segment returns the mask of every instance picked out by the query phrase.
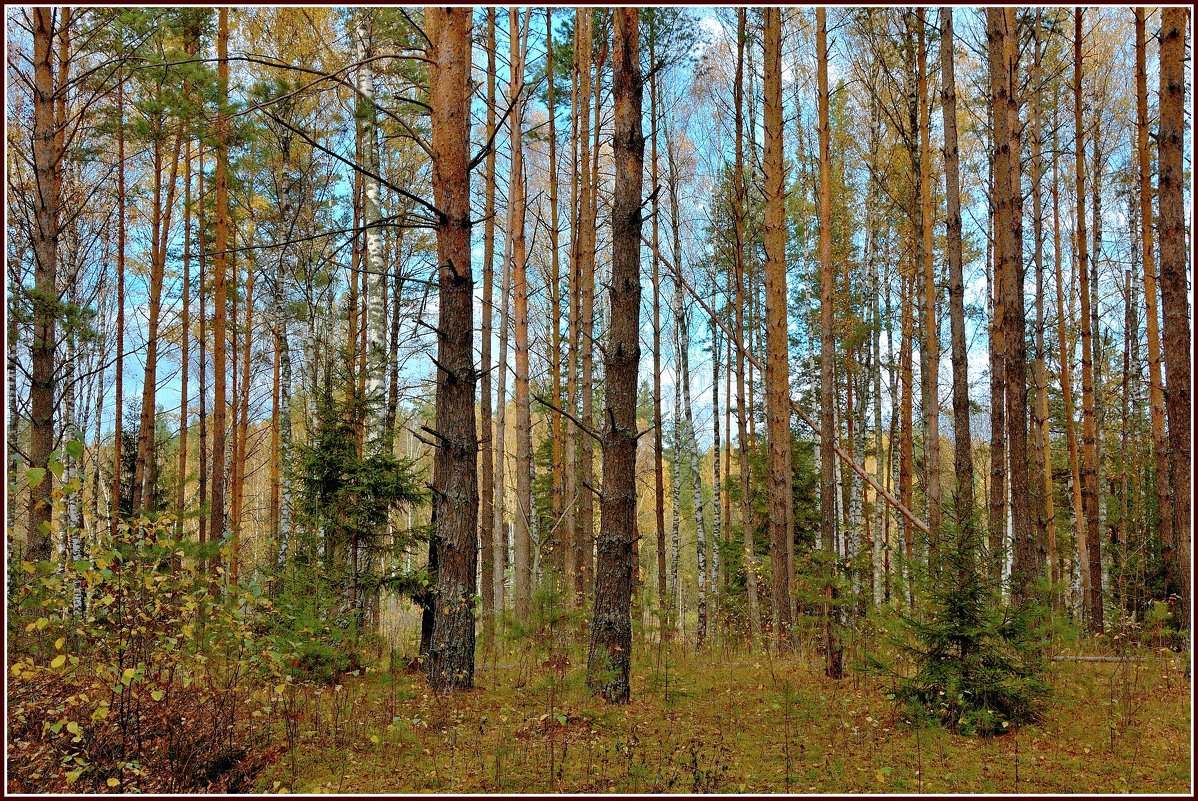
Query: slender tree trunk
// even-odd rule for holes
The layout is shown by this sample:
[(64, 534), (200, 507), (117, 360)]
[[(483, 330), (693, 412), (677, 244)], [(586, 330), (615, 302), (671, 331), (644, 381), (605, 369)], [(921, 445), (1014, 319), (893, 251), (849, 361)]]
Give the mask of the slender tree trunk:
[(361, 154), (364, 158), (362, 217), (364, 244), (361, 268), (366, 277), (366, 369), (367, 437), (377, 441), (381, 432), (384, 406), (384, 382), (386, 359), (386, 336), (387, 322), (384, 310), (384, 281), (387, 268), (383, 261), (380, 216), (379, 148), (374, 99), (374, 61), (367, 61), (373, 54), (373, 10), (364, 7), (356, 13), (354, 34), (357, 58), (365, 63), (356, 70), (357, 101), (360, 109), (358, 133), (361, 138)]
[(147, 333), (137, 454), (135, 465), (132, 497), (134, 513), (151, 510), (155, 504), (157, 469), (155, 431), (157, 388), (157, 370), (162, 293), (165, 276), (168, 240), (172, 217), (182, 142), (183, 128), (179, 126), (172, 151), (171, 164), (164, 201), (162, 189), (161, 135), (164, 134), (165, 118), (160, 121), (154, 146), (153, 206), (151, 216), (150, 281), (149, 288)]
[(225, 532), (226, 403), (226, 379), (227, 298), (228, 200), (228, 154), (229, 124), (228, 115), (224, 111), (228, 96), (229, 71), (227, 57), (228, 29), (228, 8), (222, 7), (219, 11), (217, 46), (219, 94), (221, 103), (216, 122), (216, 136), (214, 264), (213, 376), (213, 394), (212, 489), (209, 536), (218, 543), (223, 540)]
[[(197, 183), (198, 206), (197, 213), (197, 245), (199, 268), (198, 280), (199, 288), (199, 321), (198, 344), (199, 348), (198, 373), (199, 392), (198, 403), (198, 506), (200, 510), (198, 526), (199, 543), (207, 543), (210, 516), (204, 511), (208, 498), (208, 434), (207, 411), (207, 335), (206, 244), (204, 236), (205, 226), (204, 151), (201, 147)], [(201, 571), (206, 565), (206, 560), (201, 560)]]
[(994, 158), (995, 162), (994, 223), (996, 241), (998, 292), (1002, 297), (1005, 353), (1004, 379), (1007, 402), (1006, 416), (1009, 463), (1010, 506), (1013, 544), (1012, 575), (1012, 598), (1017, 603), (1027, 603), (1030, 582), (1035, 578), (1028, 504), (1029, 497), (1027, 387), (1022, 245), (1022, 195), (1019, 177), (1019, 123), (1017, 89), (1018, 40), (1013, 9), (989, 9), (987, 13), (991, 91), (994, 108)]
[(531, 425), (529, 387), (528, 288), (526, 270), (524, 175), (522, 143), (524, 66), (524, 51), (528, 25), (527, 15), (522, 36), (518, 9), (510, 8), (509, 15), (511, 53), (509, 87), (509, 100), (514, 106), (510, 122), (510, 173), (508, 195), (508, 236), (511, 241), (511, 272), (514, 295), (515, 337), (516, 512), (514, 522), (514, 588), (516, 617), (522, 622), (528, 619), (532, 588), (530, 522), (533, 513), (531, 491), (532, 462), (531, 457)]
[[(789, 355), (787, 323), (786, 246), (787, 234), (785, 216), (781, 74), (781, 9), (766, 7), (764, 40), (765, 136), (764, 172), (765, 176), (765, 236), (766, 255), (765, 282), (766, 352), (765, 373), (769, 451), (769, 538), (771, 551), (775, 636), (779, 645), (790, 641), (791, 607), (789, 596), (789, 556), (788, 507), (793, 506), (789, 393)], [(820, 225), (821, 267), (826, 257), (830, 269), (830, 228)], [(830, 164), (827, 177), (821, 169), (821, 201), (827, 203), (824, 193), (830, 191)], [(821, 289), (821, 319), (830, 323), (830, 308), (823, 310), (824, 295)], [(821, 139), (821, 157), (827, 157), (826, 139)], [(821, 352), (831, 341), (829, 324), (828, 339), (821, 338)], [(822, 410), (831, 401), (822, 397)], [(830, 221), (830, 216), (823, 216), (821, 222)]]
[(741, 488), (741, 519), (746, 587), (749, 618), (749, 647), (759, 639), (761, 627), (757, 588), (757, 571), (755, 553), (749, 458), (750, 439), (746, 417), (746, 405), (749, 401), (746, 391), (745, 369), (746, 365), (744, 311), (746, 303), (745, 288), (745, 259), (746, 194), (744, 182), (743, 127), (743, 80), (746, 39), (746, 11), (742, 8), (737, 10), (738, 27), (737, 38), (737, 63), (734, 87), (735, 107), (734, 228), (735, 241), (734, 260), (736, 283), (735, 324), (738, 340), (736, 373), (740, 484)]
[(436, 690), (473, 687), (475, 631), (473, 600), (476, 583), (476, 533), (478, 529), (477, 442), (473, 393), (477, 376), (473, 360), (473, 279), (470, 267), (469, 88), (471, 61), (471, 8), (428, 8), (425, 15), (430, 44), (430, 92), (434, 201), (441, 215), (437, 231), (439, 303), (436, 402), (436, 426), (438, 437), (434, 466), (435, 541), (437, 548), (437, 600), (427, 668), (430, 683)]
[[(661, 379), (660, 263), (659, 256), (659, 221), (660, 209), (658, 145), (658, 87), (657, 70), (653, 69), (649, 76), (651, 145), (650, 168), (652, 189), (652, 298), (653, 400), (655, 513), (657, 545), (659, 606), (663, 614), (667, 607), (664, 494), (664, 460)], [(657, 36), (655, 14), (649, 17), (649, 64), (656, 65), (655, 45)], [(662, 621), (663, 633), (669, 634)]]
[(1171, 456), (1171, 489), (1175, 500), (1176, 570), (1182, 579), (1181, 608), (1177, 619), (1182, 626), (1188, 627), (1191, 604), (1191, 576), (1190, 507), (1184, 501), (1190, 488), (1191, 466), (1191, 365), (1190, 324), (1187, 293), (1187, 261), (1183, 145), (1185, 126), (1185, 53), (1187, 22), (1186, 8), (1162, 8), (1160, 88), (1159, 174), (1158, 178), (1164, 357), (1168, 379), (1165, 389)]
[[(581, 242), (578, 225), (581, 216), (580, 193), (580, 143), (589, 139), (589, 134), (581, 136), (581, 128), (589, 129), (589, 112), (581, 109), (581, 84), (589, 81), (590, 35), (590, 13), (576, 8), (573, 46), (571, 106), (571, 214), (570, 219), (571, 241), (569, 291), (568, 330), (569, 351), (566, 366), (566, 407), (573, 416), (578, 414), (578, 394), (580, 331)], [(567, 591), (572, 593), (575, 605), (582, 605), (583, 595), (575, 590), (576, 584), (574, 551), (577, 544), (577, 507), (580, 493), (585, 491), (579, 484), (579, 429), (573, 424), (565, 426), (564, 468), (567, 474), (564, 484), (564, 500), (565, 518), (560, 524), (562, 532)]]
[[(596, 190), (598, 171), (593, 159), (591, 139), (589, 118), (580, 132), (582, 148), (580, 163), (581, 176), (579, 199), (579, 290), (581, 369), (579, 390), (581, 394), (581, 421), (593, 430), (593, 376), (596, 224)], [(579, 490), (577, 498), (577, 523), (574, 556), (575, 598), (584, 598), (589, 583), (594, 545), (594, 486), (593, 445), (591, 437), (585, 436), (579, 440)], [(588, 17), (584, 39), (587, 56), (581, 91), (580, 114), (587, 116), (591, 107), (592, 91), (590, 65), (591, 24)], [(598, 115), (601, 104), (596, 90), (594, 126), (596, 137), (599, 132)], [(601, 75), (601, 60), (594, 75)]]
[[(959, 526), (974, 527), (974, 482), (971, 443), (968, 362), (965, 325), (959, 162), (957, 138), (956, 90), (954, 64), (953, 9), (943, 6), (940, 10), (941, 36), (941, 91), (945, 146), (945, 174), (947, 217), (946, 230), (946, 257), (949, 281), (949, 306), (953, 383), (954, 443), (954, 467), (957, 483), (956, 511)], [(974, 541), (968, 533), (962, 539), (968, 542)]]
[(110, 535), (116, 538), (119, 522), (121, 487), (124, 399), (123, 393), (125, 313), (125, 258), (126, 234), (124, 108), (124, 75), (118, 80), (118, 112), (117, 135), (118, 158), (117, 181), (117, 255), (116, 348), (114, 386), (114, 422), (113, 465), (111, 479), (111, 496), (109, 514)]
[(190, 328), (191, 196), (191, 142), (190, 137), (186, 144), (184, 160), (184, 209), (183, 279), (181, 321), (181, 353), (179, 463), (175, 503), (177, 519), (176, 524), (176, 538), (181, 540), (183, 536), (183, 515), (187, 477), (189, 395), (188, 390), (190, 367)]
[(1097, 433), (1095, 415), (1095, 396), (1091, 317), (1091, 301), (1088, 262), (1085, 206), (1085, 189), (1084, 128), (1082, 114), (1082, 11), (1079, 7), (1074, 14), (1074, 63), (1076, 210), (1076, 261), (1080, 287), (1081, 309), (1083, 431), (1081, 476), (1085, 550), (1080, 554), (1087, 565), (1089, 577), (1086, 602), (1088, 610), (1087, 622), (1090, 632), (1101, 633), (1103, 628), (1102, 584), (1097, 476)]
[[(484, 163), (484, 221), (480, 353), (480, 428), (482, 437), (491, 439), (480, 448), (480, 546), (483, 623), (483, 640), (489, 645), (494, 644), (496, 611), (498, 607), (494, 576), (497, 553), (493, 536), (495, 499), (495, 436), (492, 423), (491, 354), (493, 328), (492, 315), (493, 302), (495, 215), (495, 147), (488, 150)], [(486, 131), (488, 142), (495, 141), (497, 127), (496, 100), (496, 57), (495, 8), (487, 8), (487, 86)]]
[(1032, 460), (1034, 485), (1032, 496), (1035, 506), (1033, 524), (1033, 562), (1034, 578), (1043, 575), (1046, 561), (1048, 565), (1048, 577), (1053, 587), (1060, 580), (1056, 570), (1056, 533), (1048, 409), (1048, 390), (1044, 338), (1044, 245), (1042, 192), (1043, 172), (1041, 105), (1043, 97), (1041, 22), (1042, 10), (1038, 9), (1033, 29), (1034, 41), (1033, 75), (1031, 82), (1036, 97), (1031, 104), (1031, 183), (1033, 207), (1035, 287), (1035, 356), (1034, 365), (1035, 401), (1031, 438), (1034, 451)]
[[(1061, 240), (1059, 160), (1059, 125), (1055, 115), (1059, 104), (1054, 96), (1053, 175), (1052, 184), (1054, 271), (1055, 271), (1060, 373), (1064, 422), (1071, 475), (1071, 505), (1075, 538), (1078, 542), (1078, 550), (1084, 555), (1084, 518), (1083, 514), (1079, 450), (1077, 441), (1072, 383), (1072, 360), (1073, 344), (1066, 317), (1066, 293), (1063, 278)], [(1082, 574), (1083, 586), (1088, 582), (1088, 564), (1083, 560)], [(1064, 572), (1058, 565), (1058, 573)]]
[[(549, 182), (551, 268), (549, 286), (550, 318), (549, 364), (553, 401), (557, 405), (563, 404), (561, 370), (562, 344), (560, 318), (561, 308), (561, 288), (559, 190), (557, 154), (555, 86), (553, 47), (553, 21), (552, 8), (546, 7), (546, 21), (547, 83)], [(563, 431), (565, 423), (561, 415), (553, 414), (550, 420), (551, 454), (552, 458), (551, 479), (551, 514), (552, 525), (550, 539), (555, 584), (562, 582), (566, 573), (565, 563), (568, 554), (562, 543), (563, 520), (563, 485), (566, 475), (561, 468), (563, 461)]]
[(644, 140), (641, 127), (642, 83), (639, 61), (637, 9), (616, 8), (615, 17), (613, 72), (615, 192), (612, 205), (612, 271), (610, 295), (610, 336), (605, 353), (606, 401), (603, 430), (603, 494), (592, 625), (587, 670), (587, 685), (592, 692), (613, 703), (628, 703), (632, 634), (630, 610), (632, 586), (632, 543), (636, 504), (635, 462), (637, 437), (636, 398), (639, 357), (640, 251)]
[[(835, 459), (833, 440), (836, 431), (833, 413), (834, 398), (833, 368), (835, 349), (833, 323), (835, 279), (831, 247), (831, 174), (827, 30), (825, 9), (817, 8), (816, 29), (819, 154), (818, 205), (819, 222), (818, 251), (820, 279), (820, 427), (823, 434), (820, 451), (820, 470), (821, 539), (826, 549), (836, 542), (834, 481)], [(825, 639), (826, 655), (825, 672), (828, 677), (838, 679), (843, 675), (842, 646), (832, 621), (837, 595), (834, 576), (829, 576), (825, 589)], [(909, 408), (909, 383), (906, 388)]]
[(939, 371), (940, 351), (938, 322), (936, 316), (937, 292), (933, 253), (933, 229), (931, 188), (930, 101), (928, 94), (925, 8), (919, 7), (916, 11), (917, 39), (917, 83), (920, 162), (919, 166), (920, 206), (920, 251), (923, 282), (923, 339), (921, 350), (926, 450), (926, 490), (928, 505), (929, 543), (928, 564), (932, 572), (939, 574), (939, 540), (942, 515), (939, 418)]
[(1000, 289), (998, 231), (995, 224), (997, 200), (997, 194), (1000, 190), (1001, 173), (993, 154), (1000, 148), (994, 103), (990, 103), (987, 108), (992, 156), (989, 160), (989, 195), (991, 212), (988, 216), (987, 265), (987, 296), (991, 306), (989, 334), (990, 402), (990, 480), (988, 504), (988, 553), (991, 582), (996, 586), (1000, 585), (1005, 557), (1003, 544), (1007, 512), (1007, 461), (1005, 431), (1006, 392), (1003, 378), (1005, 374), (1005, 326), (1004, 322), (1005, 300)]
[(56, 89), (52, 67), (52, 40), (56, 33), (53, 8), (33, 9), (34, 128), (32, 149), (37, 188), (33, 237), (35, 295), (33, 306), (33, 341), (31, 347), (30, 410), (30, 467), (42, 470), (43, 478), (30, 490), (30, 509), (25, 558), (34, 562), (51, 558), (51, 504), (54, 476), (47, 470), (54, 443), (56, 317), (52, 301), (55, 297), (62, 181), (62, 156), (54, 110)]
[(1152, 162), (1149, 148), (1146, 12), (1144, 8), (1135, 8), (1137, 112), (1136, 121), (1136, 140), (1139, 168), (1138, 196), (1141, 227), (1139, 233), (1144, 287), (1149, 378), (1149, 397), (1153, 460), (1158, 509), (1160, 547), (1173, 583), (1180, 584), (1181, 578), (1175, 571), (1177, 542), (1174, 505), (1170, 501), (1171, 483), (1166, 432), (1166, 413), (1161, 368), (1162, 359), (1158, 310), (1158, 296), (1153, 237), (1153, 209)]

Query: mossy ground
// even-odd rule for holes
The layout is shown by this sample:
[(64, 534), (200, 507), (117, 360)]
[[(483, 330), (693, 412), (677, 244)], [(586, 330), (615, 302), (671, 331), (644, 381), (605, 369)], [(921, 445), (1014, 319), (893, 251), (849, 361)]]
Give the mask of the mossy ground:
[(854, 673), (840, 682), (824, 678), (818, 656), (801, 652), (781, 657), (716, 649), (699, 654), (684, 646), (636, 645), (630, 705), (609, 706), (588, 696), (583, 683), (584, 654), (577, 643), (550, 661), (513, 651), (481, 660), (475, 690), (446, 697), (431, 693), (420, 674), (373, 668), (334, 687), (299, 689), (293, 699), (293, 747), (258, 780), (259, 791), (362, 793), (429, 792), (599, 792), (1008, 793), (1187, 792), (1190, 779), (1191, 685), (1177, 656), (1141, 650), (1145, 662), (1053, 662), (1049, 677), (1054, 693), (1043, 721), (992, 739), (958, 736), (937, 728), (911, 728), (895, 708), (881, 679)]

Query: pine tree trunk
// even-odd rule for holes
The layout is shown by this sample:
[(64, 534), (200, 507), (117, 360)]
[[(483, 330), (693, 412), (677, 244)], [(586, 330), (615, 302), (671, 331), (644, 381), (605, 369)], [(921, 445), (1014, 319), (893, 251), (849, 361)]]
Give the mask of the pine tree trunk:
[(524, 72), (524, 54), (528, 25), (527, 13), (522, 36), (518, 10), (513, 8), (509, 10), (510, 53), (509, 103), (515, 104), (510, 119), (510, 173), (508, 195), (508, 235), (511, 241), (511, 271), (514, 294), (515, 338), (516, 511), (514, 522), (514, 588), (516, 617), (522, 622), (528, 619), (532, 588), (530, 522), (533, 513), (531, 491), (532, 466), (531, 447), (531, 422), (529, 388), (528, 293), (526, 266), (524, 175), (522, 141)]
[(1176, 618), (1182, 626), (1188, 626), (1191, 603), (1191, 577), (1190, 506), (1184, 502), (1190, 487), (1191, 386), (1191, 327), (1189, 322), (1183, 145), (1185, 128), (1185, 56), (1187, 13), (1185, 8), (1163, 8), (1161, 32), (1159, 164), (1158, 184), (1161, 245), (1160, 249), (1164, 355), (1168, 380), (1165, 386), (1165, 399), (1169, 425), (1172, 497), (1178, 501), (1175, 505), (1176, 572), (1182, 579), (1181, 608)]
[(118, 112), (117, 135), (118, 158), (117, 179), (117, 251), (116, 348), (114, 386), (114, 433), (109, 515), (110, 535), (116, 538), (119, 522), (121, 487), (124, 399), (123, 393), (124, 359), (126, 213), (125, 190), (124, 91), (124, 75), (118, 80)]
[[(956, 477), (957, 496), (955, 501), (958, 526), (974, 526), (974, 480), (971, 443), (968, 362), (964, 310), (964, 296), (959, 161), (957, 138), (956, 88), (954, 63), (953, 10), (947, 6), (940, 9), (941, 33), (941, 61), (942, 105), (945, 145), (945, 175), (947, 216), (946, 231), (946, 258), (949, 281), (949, 306), (953, 387), (954, 435), (954, 469)], [(972, 542), (974, 538), (967, 533), (962, 539)]]
[(1077, 216), (1076, 235), (1077, 274), (1079, 278), (1081, 305), (1083, 435), (1081, 477), (1085, 551), (1079, 550), (1088, 570), (1089, 580), (1086, 588), (1087, 622), (1090, 632), (1101, 633), (1103, 629), (1102, 585), (1097, 476), (1097, 432), (1095, 414), (1095, 389), (1091, 321), (1091, 301), (1088, 262), (1085, 206), (1085, 188), (1084, 129), (1082, 117), (1082, 11), (1078, 8), (1075, 12), (1074, 52), (1075, 137), (1076, 209)]
[[(227, 279), (228, 219), (228, 154), (229, 122), (227, 113), (222, 111), (217, 114), (216, 134), (214, 266), (213, 375), (213, 392), (212, 489), (210, 511), (209, 537), (218, 543), (223, 540), (225, 532), (226, 405)], [(229, 74), (227, 55), (228, 31), (228, 8), (222, 7), (219, 11), (217, 46), (219, 95), (222, 109), (227, 105)], [(221, 560), (217, 557), (210, 569)]]
[[(491, 352), (493, 328), (492, 315), (493, 302), (495, 214), (495, 147), (490, 147), (484, 160), (484, 220), (480, 352), (480, 432), (485, 441), (480, 451), (480, 493), (479, 528), (483, 625), (483, 639), (486, 644), (494, 644), (496, 612), (497, 608), (494, 577), (496, 552), (493, 534), (493, 522), (495, 501), (494, 434), (492, 422), (492, 397)], [(495, 8), (487, 8), (487, 79), (486, 133), (488, 142), (494, 142), (497, 128), (496, 97), (496, 61)]]
[(936, 316), (937, 294), (933, 247), (932, 197), (931, 192), (930, 100), (928, 94), (925, 10), (921, 7), (916, 10), (917, 40), (917, 79), (919, 146), (920, 154), (918, 175), (920, 190), (919, 240), (917, 244), (922, 262), (919, 266), (923, 277), (922, 327), (924, 335), (921, 350), (926, 459), (925, 469), (926, 479), (925, 483), (928, 506), (929, 544), (928, 563), (931, 572), (939, 574), (939, 540), (942, 515), (939, 418), (939, 371), (940, 351), (938, 322)]
[[(819, 153), (818, 208), (819, 219), (818, 252), (820, 284), (820, 427), (822, 432), (819, 461), (821, 520), (821, 538), (825, 548), (832, 548), (837, 539), (835, 526), (836, 514), (834, 488), (835, 455), (833, 445), (836, 430), (833, 410), (835, 399), (833, 368), (835, 349), (833, 323), (835, 279), (831, 246), (831, 175), (827, 30), (825, 9), (817, 8), (816, 26)], [(832, 621), (836, 592), (833, 574), (825, 585), (825, 643), (826, 655), (825, 672), (828, 677), (838, 679), (843, 676), (842, 647)], [(908, 383), (905, 387), (909, 415), (910, 387)], [(909, 374), (909, 349), (907, 368)]]
[(1169, 445), (1166, 434), (1166, 413), (1161, 368), (1162, 359), (1158, 309), (1158, 295), (1153, 237), (1153, 208), (1152, 163), (1149, 147), (1149, 127), (1148, 116), (1146, 11), (1142, 8), (1135, 8), (1137, 109), (1136, 124), (1136, 143), (1139, 167), (1138, 180), (1138, 197), (1140, 217), (1140, 243), (1144, 288), (1149, 378), (1149, 398), (1153, 461), (1158, 510), (1160, 548), (1173, 584), (1179, 586), (1182, 578), (1176, 572), (1177, 563), (1175, 557), (1177, 542), (1174, 505), (1170, 501)]
[[(660, 207), (659, 194), (658, 129), (657, 70), (653, 69), (649, 76), (651, 145), (650, 170), (652, 189), (652, 298), (653, 400), (655, 509), (659, 607), (664, 614), (667, 607), (664, 493), (664, 460), (661, 379), (660, 264), (659, 253), (659, 223)], [(656, 40), (656, 14), (649, 17), (649, 64), (656, 64), (655, 44)], [(663, 633), (668, 634), (663, 621)]]
[(175, 507), (178, 518), (176, 522), (176, 539), (183, 540), (183, 516), (187, 475), (189, 398), (188, 389), (190, 366), (190, 267), (191, 253), (190, 249), (191, 235), (191, 141), (189, 137), (186, 145), (184, 160), (184, 208), (183, 279), (181, 321), (180, 413), (179, 464), (176, 490)]
[(991, 95), (994, 106), (994, 138), (995, 180), (993, 208), (996, 242), (998, 291), (1002, 298), (1005, 353), (1004, 378), (1007, 403), (1006, 416), (1009, 463), (1010, 506), (1013, 544), (1012, 572), (1012, 599), (1019, 604), (1027, 602), (1030, 583), (1036, 577), (1027, 500), (1029, 496), (1027, 382), (1025, 337), (1024, 274), (1022, 251), (1022, 195), (1019, 167), (1020, 159), (1017, 68), (1018, 60), (1018, 40), (1013, 9), (988, 9), (988, 31)]
[[(790, 640), (791, 614), (790, 599), (788, 508), (793, 505), (789, 392), (789, 348), (787, 325), (786, 249), (787, 233), (785, 215), (781, 74), (781, 11), (777, 8), (766, 8), (764, 45), (765, 131), (765, 235), (766, 256), (765, 279), (766, 354), (765, 373), (769, 452), (769, 502), (768, 533), (771, 551), (775, 636), (779, 645)], [(821, 257), (830, 257), (830, 230), (821, 225)], [(824, 193), (830, 191), (830, 173), (825, 177), (821, 169), (821, 199), (827, 203)], [(821, 347), (831, 342), (821, 338)]]
[(436, 429), (439, 435), (434, 464), (435, 539), (437, 550), (437, 600), (427, 668), (430, 684), (437, 690), (473, 687), (475, 631), (473, 600), (476, 589), (476, 533), (478, 529), (477, 442), (473, 393), (477, 376), (473, 360), (473, 279), (470, 267), (469, 88), (471, 61), (471, 8), (428, 8), (426, 12), (430, 65), (430, 92), (434, 201), (441, 216), (437, 230), (439, 303), (436, 402)]
[[(598, 155), (597, 149), (592, 153), (590, 108), (592, 96), (590, 65), (591, 24), (588, 18), (583, 35), (587, 55), (580, 102), (580, 113), (587, 117), (580, 133), (581, 139), (578, 252), (581, 369), (580, 373), (581, 419), (584, 425), (594, 429), (593, 412), (594, 387), (593, 380), (596, 223), (596, 190), (598, 171), (594, 160)], [(577, 521), (574, 554), (574, 587), (576, 598), (584, 598), (591, 580), (592, 555), (594, 548), (594, 466), (592, 437), (584, 436), (579, 439), (579, 489), (577, 497)], [(601, 102), (595, 91), (594, 114), (594, 136), (599, 134), (598, 118)], [(594, 73), (601, 75), (602, 57)]]
[(749, 622), (749, 643), (750, 649), (760, 636), (761, 624), (757, 588), (757, 569), (755, 553), (749, 458), (750, 438), (748, 432), (747, 409), (745, 344), (748, 340), (745, 335), (744, 311), (746, 306), (745, 285), (746, 248), (745, 243), (746, 190), (744, 186), (743, 121), (743, 80), (746, 39), (746, 10), (737, 9), (738, 28), (737, 37), (737, 65), (734, 87), (735, 107), (734, 226), (735, 243), (734, 262), (736, 285), (735, 326), (738, 343), (736, 365), (737, 414), (740, 482), (741, 492), (741, 520), (745, 576)]
[(632, 543), (636, 503), (635, 463), (637, 438), (636, 399), (639, 357), (640, 251), (644, 140), (641, 128), (642, 82), (639, 61), (637, 9), (617, 7), (615, 14), (613, 73), (615, 189), (612, 206), (612, 271), (610, 295), (610, 336), (605, 353), (606, 401), (603, 430), (603, 487), (592, 627), (587, 669), (587, 688), (613, 703), (628, 703), (632, 639), (630, 608), (632, 587)]

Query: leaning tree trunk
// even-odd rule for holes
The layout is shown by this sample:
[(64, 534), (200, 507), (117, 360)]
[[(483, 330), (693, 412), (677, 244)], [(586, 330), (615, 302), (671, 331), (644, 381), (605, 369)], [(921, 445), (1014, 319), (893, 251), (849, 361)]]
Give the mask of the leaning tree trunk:
[(430, 43), (430, 93), (434, 199), (438, 216), (437, 240), (439, 304), (435, 422), (438, 439), (434, 463), (435, 540), (437, 549), (437, 600), (427, 663), (429, 682), (436, 690), (473, 687), (475, 639), (474, 601), (477, 563), (476, 541), (478, 520), (477, 441), (473, 391), (477, 378), (473, 358), (473, 279), (470, 266), (469, 87), (471, 61), (471, 8), (427, 8), (426, 17)]
[(612, 206), (612, 270), (610, 294), (610, 335), (605, 354), (606, 402), (603, 431), (603, 489), (592, 626), (587, 669), (587, 686), (613, 704), (628, 702), (632, 636), (630, 608), (632, 587), (632, 543), (636, 509), (637, 377), (640, 353), (639, 334), (640, 281), (639, 276), (644, 139), (641, 129), (642, 78), (639, 63), (637, 9), (618, 7), (615, 11), (615, 41), (613, 67), (615, 189)]

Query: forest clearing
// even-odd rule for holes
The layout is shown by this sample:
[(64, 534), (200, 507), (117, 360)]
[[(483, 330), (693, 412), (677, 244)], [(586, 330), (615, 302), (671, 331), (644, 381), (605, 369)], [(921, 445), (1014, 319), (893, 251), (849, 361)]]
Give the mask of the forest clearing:
[(9, 793), (1189, 793), (1192, 788), (1192, 474), (1191, 435), (1192, 17), (1187, 8), (117, 7), (6, 8), (6, 788)]

